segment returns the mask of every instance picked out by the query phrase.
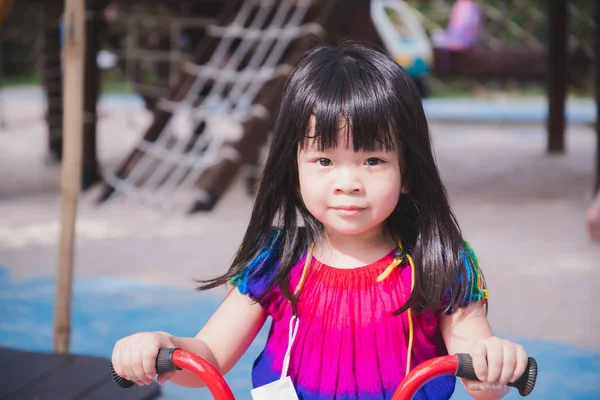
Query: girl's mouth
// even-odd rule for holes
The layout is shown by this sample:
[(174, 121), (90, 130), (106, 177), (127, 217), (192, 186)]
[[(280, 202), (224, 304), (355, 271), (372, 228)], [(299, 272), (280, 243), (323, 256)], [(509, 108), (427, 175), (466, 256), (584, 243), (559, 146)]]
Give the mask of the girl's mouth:
[(355, 206), (342, 206), (338, 207), (333, 207), (333, 209), (338, 215), (347, 217), (356, 216), (362, 213), (366, 208), (359, 207)]

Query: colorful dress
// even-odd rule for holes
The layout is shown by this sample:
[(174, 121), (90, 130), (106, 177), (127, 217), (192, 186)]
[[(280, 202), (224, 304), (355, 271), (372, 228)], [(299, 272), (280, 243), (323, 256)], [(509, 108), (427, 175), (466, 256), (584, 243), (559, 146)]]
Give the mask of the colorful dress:
[[(407, 312), (395, 317), (392, 313), (399, 309), (409, 297), (411, 285), (411, 269), (406, 260), (383, 281), (377, 282), (377, 277), (394, 261), (394, 251), (376, 262), (356, 269), (338, 269), (321, 263), (313, 258), (306, 280), (299, 295), (298, 311), (299, 323), (298, 333), (292, 348), (288, 373), (294, 384), (300, 400), (390, 399), (405, 375), (409, 331)], [(252, 373), (253, 386), (258, 387), (279, 379), (288, 342), (289, 322), (292, 315), (292, 307), (276, 286), (261, 303), (273, 319), (265, 349), (255, 361)], [(429, 312), (413, 315), (414, 339), (411, 360), (411, 368), (431, 358), (447, 354), (439, 328), (438, 316)], [(449, 399), (454, 390), (456, 380), (452, 375), (434, 379), (420, 390), (414, 399)], [(236, 282), (241, 292), (255, 298), (265, 291), (271, 274), (266, 273), (259, 279), (245, 279)], [(305, 261), (305, 254), (292, 269), (290, 277), (290, 291), (294, 290), (300, 279)]]

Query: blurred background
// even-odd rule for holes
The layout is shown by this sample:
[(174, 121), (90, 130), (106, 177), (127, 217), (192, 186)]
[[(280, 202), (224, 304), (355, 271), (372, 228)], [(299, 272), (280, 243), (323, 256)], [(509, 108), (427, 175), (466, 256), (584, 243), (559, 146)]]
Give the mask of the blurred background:
[[(156, 1), (84, 0), (83, 92), (82, 157), (75, 237), (73, 297), (68, 357), (53, 346), (61, 229), (63, 224), (61, 185), (66, 124), (63, 44), (69, 32), (63, 0), (1, 0), (0, 7), (0, 309), (0, 359), (0, 372), (9, 378), (0, 384), (0, 398), (155, 398), (172, 399), (211, 398), (206, 390), (188, 390), (170, 384), (116, 392), (108, 374), (107, 360), (117, 339), (139, 331), (161, 330), (182, 336), (195, 334), (220, 303), (224, 290), (196, 293), (194, 280), (217, 275), (228, 268), (246, 227), (273, 120), (287, 75), (302, 53), (317, 43), (350, 38), (378, 45), (406, 69), (422, 95), (439, 166), (464, 234), (477, 252), (490, 290), (489, 318), (497, 334), (521, 342), (540, 364), (540, 379), (532, 399), (600, 399), (600, 314), (595, 307), (600, 284), (600, 245), (591, 238), (587, 222), (600, 224), (600, 199), (597, 220), (589, 217), (600, 178), (599, 133), (597, 122), (599, 21), (600, 0), (166, 0)], [(251, 366), (266, 338), (268, 325), (227, 378), (239, 398), (249, 398)], [(468, 398), (459, 387), (454, 398)], [(67, 376), (78, 376), (77, 386)]]

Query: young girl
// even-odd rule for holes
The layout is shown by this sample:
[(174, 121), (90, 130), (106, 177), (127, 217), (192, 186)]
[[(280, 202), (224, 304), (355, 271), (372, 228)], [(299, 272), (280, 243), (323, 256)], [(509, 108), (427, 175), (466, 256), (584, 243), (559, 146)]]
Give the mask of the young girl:
[[(139, 333), (117, 341), (112, 359), (116, 373), (141, 385), (150, 384), (155, 374), (155, 358), (160, 347), (178, 347), (206, 357), (223, 375), (228, 372), (245, 352), (269, 316), (273, 319), (265, 349), (254, 363), (252, 378), (255, 398), (264, 398), (267, 389), (284, 390), (292, 385), (299, 399), (389, 399), (407, 372), (424, 361), (448, 353), (471, 353), (476, 374), (482, 382), (462, 381), (471, 395), (479, 399), (497, 399), (507, 394), (506, 382), (517, 380), (526, 368), (527, 356), (522, 346), (494, 337), (483, 308), (487, 296), (474, 252), (463, 239), (434, 161), (426, 119), (418, 92), (406, 72), (386, 55), (358, 43), (347, 42), (337, 46), (323, 44), (304, 55), (286, 84), (270, 149), (247, 232), (228, 273), (203, 283), (202, 290), (229, 283), (233, 286), (219, 308), (195, 338), (175, 337), (164, 332)], [(423, 387), (416, 399), (448, 399), (454, 391), (455, 377), (440, 377)], [(180, 371), (159, 376), (158, 383), (170, 380), (182, 386), (199, 387), (204, 383), (187, 371)]]

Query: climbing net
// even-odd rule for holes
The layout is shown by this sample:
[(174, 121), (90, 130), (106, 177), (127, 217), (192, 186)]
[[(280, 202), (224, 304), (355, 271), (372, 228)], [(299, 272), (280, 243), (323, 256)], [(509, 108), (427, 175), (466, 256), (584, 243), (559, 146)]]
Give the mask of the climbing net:
[(149, 204), (167, 207), (190, 201), (190, 194), (197, 200), (209, 200), (209, 195), (195, 185), (206, 171), (224, 159), (230, 159), (236, 162), (243, 156), (231, 144), (245, 134), (243, 124), (247, 119), (256, 117), (269, 118), (269, 110), (253, 103), (266, 83), (279, 76), (288, 74), (293, 66), (281, 63), (284, 53), (294, 39), (309, 34), (321, 34), (322, 27), (313, 23), (303, 23), (312, 0), (246, 0), (231, 23), (225, 26), (209, 26), (207, 34), (219, 38), (219, 42), (208, 62), (201, 65), (188, 62), (184, 66), (184, 73), (193, 77), (193, 82), (180, 101), (163, 98), (158, 101), (157, 108), (171, 114), (170, 118), (155, 140), (141, 139), (137, 144), (135, 152), (141, 154), (129, 168), (126, 176), (119, 177), (115, 174), (110, 174), (104, 178), (116, 191)]

